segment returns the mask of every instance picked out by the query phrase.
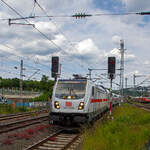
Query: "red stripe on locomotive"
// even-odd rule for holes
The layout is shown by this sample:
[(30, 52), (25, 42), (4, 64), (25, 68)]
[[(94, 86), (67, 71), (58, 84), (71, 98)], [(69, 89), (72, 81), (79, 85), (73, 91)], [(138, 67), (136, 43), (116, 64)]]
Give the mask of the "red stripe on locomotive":
[(101, 102), (108, 101), (108, 99), (91, 99), (91, 103), (96, 103)]

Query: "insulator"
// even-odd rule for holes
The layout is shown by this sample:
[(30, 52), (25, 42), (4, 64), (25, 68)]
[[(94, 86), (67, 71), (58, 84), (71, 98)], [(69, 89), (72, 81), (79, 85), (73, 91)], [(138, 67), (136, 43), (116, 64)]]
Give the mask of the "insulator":
[(150, 12), (139, 12), (141, 13), (137, 13), (135, 14), (142, 15), (150, 15)]

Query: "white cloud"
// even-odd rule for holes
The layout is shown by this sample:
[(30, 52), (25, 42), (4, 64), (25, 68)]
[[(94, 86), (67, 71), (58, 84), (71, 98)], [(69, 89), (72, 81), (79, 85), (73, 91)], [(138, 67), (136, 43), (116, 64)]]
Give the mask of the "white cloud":
[(119, 44), (121, 39), (121, 37), (117, 35), (114, 35), (112, 38), (112, 42), (115, 44)]
[(73, 53), (77, 53), (83, 55), (90, 54), (94, 54), (98, 53), (98, 49), (94, 43), (92, 39), (87, 39), (85, 40), (84, 40), (78, 43), (75, 47), (75, 49), (71, 52)]
[[(3, 19), (8, 18), (8, 14), (4, 12), (0, 12), (0, 18)], [(9, 17), (10, 17), (10, 16), (9, 15)]]
[(150, 65), (150, 61), (149, 60), (145, 60), (147, 61), (144, 61), (145, 66), (146, 65)]
[[(112, 56), (117, 57), (118, 60), (120, 60), (121, 54), (119, 49), (115, 48), (110, 51), (105, 53), (105, 56), (108, 57)], [(132, 61), (130, 60), (134, 61), (136, 57), (135, 55), (128, 51), (129, 52), (125, 51), (124, 55), (125, 61)]]
[(135, 70), (134, 73), (136, 74), (140, 74), (140, 71), (139, 70)]
[[(66, 39), (65, 38), (63, 35), (59, 34), (55, 36), (55, 40), (52, 41), (56, 44), (56, 45), (61, 46), (63, 47)], [(63, 49), (63, 48), (62, 47), (62, 49)]]
[(35, 26), (41, 31), (45, 33), (46, 32), (55, 32), (60, 28), (58, 28), (51, 22), (44, 22), (40, 21), (40, 22), (35, 23)]
[[(23, 57), (38, 58), (38, 62), (44, 62), (49, 65), (51, 56), (58, 55), (64, 60), (64, 64), (72, 63), (77, 66), (76, 72), (78, 71), (82, 73), (81, 65), (84, 65), (86, 69), (90, 66), (100, 68), (105, 68), (107, 65), (107, 56), (113, 56), (117, 57), (117, 60), (120, 60), (120, 53), (118, 49), (120, 46), (120, 39), (123, 39), (125, 42), (125, 48), (127, 49), (125, 53), (125, 65), (126, 73), (131, 72), (134, 70), (138, 70), (142, 72), (143, 66), (141, 68), (141, 64), (149, 64), (149, 62), (144, 60), (149, 60), (149, 53), (150, 33), (149, 29), (150, 27), (150, 23), (144, 22), (142, 16), (101, 16), (99, 17), (91, 17), (82, 19), (68, 18), (51, 18), (54, 23), (55, 20), (57, 27), (47, 18), (39, 18), (28, 21), (35, 23), (36, 27), (45, 35), (51, 39), (54, 43), (51, 42), (38, 32), (31, 27), (33, 26), (20, 26), (14, 25), (8, 26), (8, 22), (5, 21), (0, 24), (1, 31), (0, 34), (0, 44), (6, 44), (15, 49), (16, 50), (10, 50), (5, 47), (0, 47), (7, 52), (2, 52), (1, 51), (0, 55), (8, 56), (8, 59), (12, 57), (7, 53), (11, 52), (17, 55), (22, 55)], [(102, 10), (94, 7), (92, 0), (83, 0), (79, 1), (75, 0), (70, 1), (68, 0), (63, 1), (61, 0), (51, 0), (51, 2), (47, 0), (39, 1), (39, 2), (49, 15), (70, 15), (83, 12), (95, 14), (100, 13), (108, 13), (109, 10)], [(7, 2), (24, 16), (29, 16), (32, 10), (33, 6), (33, 1), (24, 1), (8, 0)], [(138, 0), (122, 0), (123, 3), (129, 11), (137, 11), (140, 7), (140, 10), (147, 10), (150, 6), (148, 0), (144, 1)], [(4, 5), (0, 8), (0, 18), (14, 17), (18, 17), (14, 12), (9, 9)], [(36, 6), (34, 11), (35, 15), (46, 15)], [(136, 61), (137, 58), (141, 60), (142, 63)], [(19, 22), (24, 23), (21, 19)], [(69, 44), (71, 40), (73, 44)], [(67, 64), (65, 66), (67, 69)], [(64, 70), (67, 72), (68, 70)]]
[(132, 12), (137, 11), (143, 11), (150, 10), (150, 1), (148, 0), (120, 0), (125, 4), (126, 8), (130, 11), (134, 11)]
[(110, 55), (114, 55), (118, 57), (120, 56), (120, 51), (116, 48), (110, 51)]

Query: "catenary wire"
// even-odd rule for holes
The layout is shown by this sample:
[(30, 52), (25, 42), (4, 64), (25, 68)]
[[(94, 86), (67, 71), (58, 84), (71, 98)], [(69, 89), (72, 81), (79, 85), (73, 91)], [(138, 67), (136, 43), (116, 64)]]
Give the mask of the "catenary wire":
[[(51, 43), (55, 45), (56, 47), (62, 51), (64, 50), (56, 44), (56, 43), (51, 40), (42, 32), (37, 28), (34, 26), (32, 27), (35, 29), (44, 37)], [(24, 19), (27, 23), (32, 24), (26, 19), (24, 18), (26, 17), (24, 17), (12, 7), (3, 0), (0, 0), (4, 3), (18, 15), (22, 18), (20, 19)], [(31, 18), (34, 18), (32, 15)], [(30, 18), (29, 16), (28, 18)], [(83, 67), (82, 66), (82, 68), (83, 68)], [(84, 69), (85, 69), (85, 68), (84, 67)]]
[[(58, 49), (62, 50), (64, 50), (60, 47), (54, 42), (50, 39), (49, 39), (47, 35), (46, 35), (37, 28), (34, 26), (32, 27), (37, 31), (51, 43), (57, 47)], [(22, 18), (25, 18), (23, 16), (12, 7), (7, 3), (3, 0), (1, 0), (4, 4), (5, 2), (5, 6), (6, 5), (18, 15)], [(28, 23), (31, 24), (27, 19), (23, 19)]]
[[(20, 59), (24, 59), (32, 61), (34, 60), (32, 60), (29, 58), (23, 57), (25, 56), (20, 56), (11, 52), (6, 52), (8, 53), (20, 58)], [(2, 44), (0, 44), (0, 45), (4, 46), (8, 48), (16, 51), (17, 50), (9, 46)], [(50, 68), (46, 65), (41, 63), (37, 63), (39, 64), (48, 68)], [(1, 49), (0, 48), (1, 51), (5, 52), (7, 51), (5, 51)], [(35, 69), (37, 69), (36, 67)], [(35, 63), (36, 62), (34, 62), (34, 63)]]
[[(74, 47), (72, 44), (72, 43), (66, 36), (58, 27), (56, 23), (51, 19), (46, 11), (37, 1), (38, 0), (34, 0), (34, 1), (44, 13), (45, 13), (49, 20), (50, 21), (55, 25), (57, 29), (65, 38), (70, 44), (73, 49)], [(85, 68), (81, 65), (79, 66), (83, 68), (85, 69), (87, 68)], [(83, 58), (81, 55), (80, 57), (83, 59)], [(88, 65), (89, 65), (89, 64), (88, 63)]]

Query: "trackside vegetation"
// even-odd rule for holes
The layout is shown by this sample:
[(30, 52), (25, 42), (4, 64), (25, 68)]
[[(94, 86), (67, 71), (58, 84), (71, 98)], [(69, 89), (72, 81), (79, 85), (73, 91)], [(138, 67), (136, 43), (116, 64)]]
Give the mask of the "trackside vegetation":
[(94, 124), (94, 129), (85, 129), (85, 132), (83, 136), (83, 141), (82, 150), (146, 150), (146, 144), (150, 139), (150, 113), (135, 107), (128, 105), (130, 104), (125, 104), (120, 107), (116, 107), (113, 112), (114, 119), (112, 120), (108, 119), (108, 115), (104, 120), (105, 121), (97, 121), (95, 125)]
[[(50, 97), (51, 99), (54, 83), (56, 83), (52, 80), (49, 80), (49, 77), (45, 75), (43, 75), (40, 81), (26, 80), (23, 81), (23, 90), (31, 91), (33, 92), (37, 92), (37, 91), (42, 93), (41, 95), (35, 98), (30, 99), (30, 102), (43, 101), (49, 101)], [(2, 89), (14, 89), (19, 90), (19, 80), (18, 78), (8, 79), (3, 79), (1, 76), (0, 79), (0, 90), (1, 88), (0, 96), (4, 94), (6, 94), (2, 92)]]
[(38, 109), (36, 108), (22, 107), (15, 108), (11, 105), (7, 104), (0, 104), (0, 114), (10, 114), (22, 112), (36, 111)]

